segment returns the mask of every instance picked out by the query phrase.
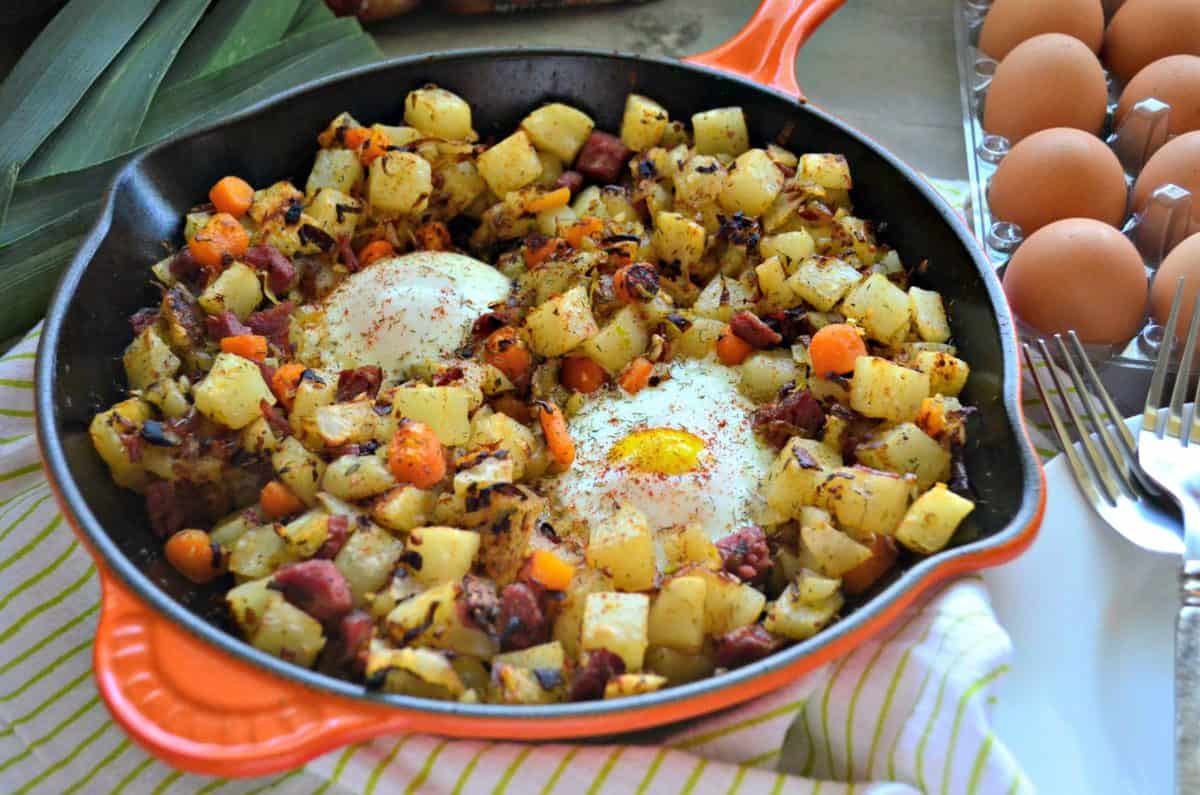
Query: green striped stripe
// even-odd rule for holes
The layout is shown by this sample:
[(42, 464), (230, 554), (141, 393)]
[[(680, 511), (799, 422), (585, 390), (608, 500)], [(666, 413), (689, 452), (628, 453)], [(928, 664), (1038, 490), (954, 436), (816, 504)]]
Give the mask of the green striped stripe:
[(119, 782), (110, 795), (118, 795), (147, 768), (155, 761), (152, 757), (147, 757), (144, 761), (132, 770)]
[(60, 758), (53, 764), (45, 769), (37, 776), (30, 780), (20, 789), (13, 795), (22, 795), (31, 791), (34, 787), (71, 763), (89, 746), (94, 742), (107, 730), (114, 725), (110, 721), (106, 721), (90, 734), (68, 754)]
[(289, 780), (306, 772), (306, 768), (301, 766), (280, 777), (271, 780), (259, 787), (244, 794), (245, 795), (260, 795), (270, 789), (274, 789)]
[(327, 779), (314, 791), (313, 795), (321, 795), (327, 791), (330, 787), (340, 779), (350, 759), (357, 750), (363, 746), (359, 743), (348, 747), (343, 751), (335, 765), (332, 775)]
[[(0, 501), (0, 507), (14, 507), (18, 501), (35, 493), (41, 493), (48, 497), (51, 495), (48, 484), (44, 479), (39, 479), (31, 482), (14, 493)], [(6, 510), (4, 516), (9, 515)]]
[(765, 722), (798, 709), (804, 704), (807, 699), (801, 699), (789, 703), (762, 714), (719, 729), (684, 740), (670, 745), (671, 748), (682, 750), (690, 749), (730, 734)]
[(729, 787), (726, 791), (725, 795), (736, 795), (740, 788), (748, 769), (746, 765), (739, 765), (734, 778)]
[(451, 795), (459, 795), (477, 764), (481, 756), (489, 750), (494, 747), (495, 743), (489, 741), (485, 746), (476, 751), (463, 770), (455, 784)]
[(833, 752), (833, 746), (829, 729), (828, 712), (828, 707), (832, 692), (837, 680), (847, 664), (855, 656), (853, 651), (838, 663), (827, 684), (824, 696), (822, 698), (820, 711), (821, 728), (823, 740), (826, 749), (827, 775), (831, 777), (836, 776)]
[(965, 714), (967, 706), (975, 694), (1009, 670), (1007, 665), (1003, 664), (978, 679), (963, 692), (957, 706), (952, 727), (950, 742), (944, 766), (941, 789), (943, 793), (947, 792), (954, 757), (961, 727)]
[(23, 751), (0, 764), (0, 773), (8, 769), (19, 762), (31, 756), (35, 749), (50, 742), (76, 720), (99, 703), (99, 695), (95, 695), (90, 700), (79, 707), (50, 731), (27, 746)]
[(507, 789), (517, 770), (533, 750), (533, 746), (526, 746), (514, 759), (508, 766), (492, 791), (492, 795), (502, 795)]
[(925, 777), (925, 761), (924, 754), (931, 736), (937, 718), (940, 713), (952, 672), (956, 670), (962, 660), (975, 650), (971, 646), (962, 650), (942, 672), (934, 702), (915, 750), (916, 779), (919, 789), (923, 792), (929, 792)]
[[(40, 463), (33, 463), (15, 470), (10, 471), (0, 475), (0, 482), (5, 482), (16, 479), (20, 477), (40, 471), (41, 468)], [(5, 413), (1, 409), (0, 414)]]
[(53, 598), (43, 603), (4, 630), (0, 635), (0, 643), (6, 642), (28, 623), (46, 611), (56, 606), (67, 599), (83, 586), (94, 574), (94, 566), (89, 565), (88, 569), (73, 583)]
[(195, 793), (195, 795), (210, 795), (218, 789), (228, 783), (228, 780), (223, 778), (216, 778)]
[(635, 795), (644, 795), (650, 783), (656, 774), (664, 760), (669, 748), (661, 747), (653, 759), (637, 789)]
[(745, 760), (741, 764), (745, 766), (756, 767), (767, 761), (780, 755), (781, 753), (781, 748), (775, 748), (764, 752)]
[(72, 629), (98, 612), (99, 604), (94, 604), (85, 611), (51, 633), (44, 636), (39, 642), (8, 662), (5, 666), (0, 666), (0, 675), (3, 675), (35, 654)]
[(803, 727), (804, 737), (807, 741), (808, 745), (807, 755), (800, 769), (804, 775), (808, 775), (805, 771), (811, 771), (815, 765), (815, 758), (817, 750), (817, 744), (815, 740), (815, 733), (809, 725), (809, 719), (811, 711), (807, 708), (812, 702), (806, 702), (805, 706), (798, 721), (799, 726)]
[(993, 735), (989, 732), (981, 746), (974, 762), (968, 784), (967, 795), (975, 795), (978, 791), (978, 789), (989, 753), (993, 742)]
[(699, 781), (701, 775), (708, 763), (708, 759), (700, 759), (695, 768), (689, 777), (679, 795), (688, 795), (692, 792)]
[(5, 416), (19, 418), (33, 418), (34, 414), (33, 410), (26, 410), (14, 409), (0, 408), (0, 416)]
[(36, 352), (24, 352), (20, 353), (10, 354), (0, 358), (0, 363), (16, 360), (29, 360), (36, 359)]
[(427, 758), (424, 764), (417, 774), (410, 782), (405, 791), (405, 795), (411, 795), (419, 790), (427, 778), (437, 758), (448, 743), (448, 740), (442, 740), (432, 751)]
[(21, 434), (8, 437), (0, 437), (0, 446), (6, 445), (33, 438), (33, 434), (29, 433)]
[(1005, 795), (1015, 795), (1019, 792), (1021, 781), (1021, 774), (1018, 772), (1017, 776), (1014, 780), (1010, 788)]
[(580, 749), (578, 747), (574, 747), (564, 755), (546, 783), (541, 791), (542, 795), (546, 795), (552, 791), (568, 765), (578, 753)]
[(776, 779), (775, 783), (771, 791), (770, 795), (781, 795), (786, 779), (785, 775), (782, 773), (778, 773)]
[[(30, 506), (18, 517), (13, 522), (6, 526), (3, 532), (0, 532), (0, 543), (6, 540), (9, 535), (37, 509), (40, 505), (44, 503), (50, 498), (51, 494), (46, 494), (37, 500)], [(3, 515), (0, 515), (0, 519), (5, 519), (20, 506), (14, 505), (8, 508)]]
[(170, 786), (181, 778), (183, 774), (181, 771), (175, 771), (160, 782), (152, 792), (152, 795), (162, 795)]
[(78, 546), (77, 541), (73, 541), (45, 568), (41, 569), (36, 573), (11, 590), (0, 602), (0, 610), (7, 608), (13, 599), (51, 574), (68, 559)]
[(624, 751), (624, 747), (616, 747), (610, 754), (605, 761), (585, 795), (597, 795), (601, 790), (604, 783), (610, 774), (617, 760)]
[(400, 738), (395, 744), (391, 750), (372, 770), (370, 774), (364, 791), (364, 795), (373, 795), (383, 773), (395, 758), (403, 746), (416, 735), (408, 734)]
[(6, 729), (0, 732), (0, 738), (14, 733), (16, 727), (35, 719), (39, 715), (80, 684), (88, 679), (91, 674), (91, 670), (85, 670), (75, 678), (56, 691), (29, 712), (11, 721)]
[(0, 695), (0, 705), (17, 698), (23, 693), (54, 672), (60, 665), (78, 654), (91, 648), (91, 638), (87, 638), (79, 645), (73, 647), (62, 653), (48, 664), (43, 666), (31, 679), (27, 680), (14, 691), (5, 695)]
[(31, 389), (35, 386), (32, 380), (0, 378), (0, 387), (8, 387), (18, 389)]
[(63, 791), (62, 795), (68, 795), (77, 791), (92, 780), (100, 770), (105, 768), (123, 754), (131, 746), (131, 742), (128, 738), (124, 739), (116, 746), (104, 757), (91, 767), (90, 771), (82, 778), (78, 780), (67, 789)]

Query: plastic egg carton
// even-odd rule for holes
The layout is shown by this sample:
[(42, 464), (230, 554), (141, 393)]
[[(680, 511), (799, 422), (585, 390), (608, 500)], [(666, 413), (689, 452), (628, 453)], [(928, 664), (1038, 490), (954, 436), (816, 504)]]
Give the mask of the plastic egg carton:
[[(955, 35), (969, 181), (968, 198), (963, 212), (986, 253), (1000, 275), (1025, 236), (1019, 226), (993, 218), (987, 199), (988, 187), (995, 170), (1011, 148), (1007, 138), (987, 133), (981, 125), (987, 91), (999, 63), (978, 49), (979, 34), (992, 0), (958, 0), (955, 4)], [(1169, 104), (1150, 98), (1132, 107), (1121, 124), (1114, 129), (1114, 113), (1123, 86), (1106, 67), (1109, 91), (1107, 115), (1102, 136), (1124, 166), (1129, 193), (1144, 164), (1168, 139)], [(1191, 221), (1192, 193), (1170, 183), (1155, 190), (1143, 214), (1128, 212), (1121, 231), (1134, 243), (1143, 258), (1149, 277), (1173, 246), (1196, 230)], [(1088, 352), (1119, 407), (1131, 414), (1140, 410), (1164, 330), (1147, 316), (1143, 329), (1124, 346), (1089, 345)], [(1022, 340), (1036, 340), (1041, 334), (1017, 320)], [(1106, 17), (1114, 10), (1106, 1)]]

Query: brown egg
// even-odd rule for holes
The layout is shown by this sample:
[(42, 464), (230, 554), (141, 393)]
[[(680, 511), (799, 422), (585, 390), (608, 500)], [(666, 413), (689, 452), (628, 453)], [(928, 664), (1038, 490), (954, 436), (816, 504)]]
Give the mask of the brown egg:
[[(1173, 183), (1192, 193), (1191, 217), (1192, 229), (1200, 228), (1200, 130), (1176, 137), (1160, 148), (1145, 165), (1134, 186), (1132, 203), (1133, 211), (1143, 213), (1153, 192), (1162, 185)], [(1161, 240), (1171, 232), (1164, 227), (1169, 219), (1150, 213), (1143, 217), (1138, 233), (1139, 242), (1144, 251), (1154, 251)]]
[(1118, 227), (1124, 218), (1127, 201), (1127, 188), (1122, 167), (1115, 154), (1096, 136), (1072, 128), (1054, 128), (1035, 133), (1020, 141), (1003, 159), (991, 180), (987, 199), (995, 219), (1016, 223), (1027, 236), (1049, 223), (1067, 218), (1091, 218)]
[(1014, 48), (1025, 40), (1044, 33), (1062, 33), (1079, 39), (1095, 53), (1099, 53), (1104, 33), (1104, 13), (1100, 0), (995, 0), (986, 16), (979, 40), (979, 47), (986, 55), (1000, 61)]
[(1185, 334), (1197, 296), (1200, 291), (1200, 234), (1196, 234), (1182, 241), (1162, 263), (1154, 277), (1150, 293), (1150, 314), (1159, 325), (1166, 325), (1179, 278), (1183, 277), (1185, 281), (1176, 336), (1182, 338)]
[(1147, 279), (1142, 261), (1135, 247), (1118, 231), (1111, 226), (1091, 219), (1067, 219), (1045, 226), (1022, 243), (1009, 262), (1002, 283), (1014, 312), (1027, 324), (1045, 334), (1061, 333), (1074, 329), (1083, 342), (1117, 344), (1128, 342), (1141, 328), (1146, 303)]
[(1098, 135), (1106, 117), (1107, 89), (1105, 74), (1095, 55), (1079, 40), (1063, 34), (1049, 33), (1034, 37), (1015, 47), (996, 69), (985, 102), (983, 126), (987, 132), (1006, 137), (1012, 144), (1034, 132), (1055, 127), (1072, 127)]
[(1168, 129), (1172, 136), (1200, 129), (1200, 55), (1174, 55), (1157, 60), (1144, 68), (1128, 83), (1122, 93), (1115, 115), (1116, 123), (1120, 123), (1133, 106), (1146, 99), (1154, 98), (1171, 106)]
[(1110, 69), (1123, 81), (1128, 81), (1146, 66), (1169, 55), (1182, 54), (1200, 55), (1200, 3), (1195, 0), (1127, 0), (1112, 18), (1105, 33), (1102, 57)]

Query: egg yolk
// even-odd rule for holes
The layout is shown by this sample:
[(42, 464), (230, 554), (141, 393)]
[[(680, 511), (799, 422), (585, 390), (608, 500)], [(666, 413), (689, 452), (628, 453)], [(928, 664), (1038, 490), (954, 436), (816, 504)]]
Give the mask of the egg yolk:
[(651, 428), (632, 432), (613, 445), (609, 452), (609, 461), (622, 463), (642, 472), (669, 475), (679, 475), (694, 471), (700, 464), (700, 455), (706, 447), (705, 442), (697, 436), (684, 430), (671, 428)]

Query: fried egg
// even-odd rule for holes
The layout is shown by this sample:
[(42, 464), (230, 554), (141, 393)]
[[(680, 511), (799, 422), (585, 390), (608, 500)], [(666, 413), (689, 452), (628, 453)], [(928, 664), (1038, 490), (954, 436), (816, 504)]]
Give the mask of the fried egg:
[(461, 254), (442, 252), (419, 252), (381, 260), (346, 279), (324, 299), (321, 310), (304, 323), (302, 332), (296, 334), (297, 356), (309, 365), (337, 369), (376, 364), (389, 373), (405, 372), (418, 364), (450, 358), (465, 343), (475, 320), (509, 295), (512, 283), (492, 266)]
[(739, 392), (737, 371), (714, 362), (688, 360), (674, 364), (669, 378), (632, 396), (618, 390), (597, 396), (569, 420), (568, 425), (576, 446), (576, 458), (571, 468), (550, 483), (551, 499), (559, 518), (580, 533), (612, 516), (620, 506), (632, 505), (643, 513), (653, 529), (698, 522), (714, 541), (760, 518), (765, 509), (761, 487), (775, 453), (753, 433), (751, 418), (755, 404)]

